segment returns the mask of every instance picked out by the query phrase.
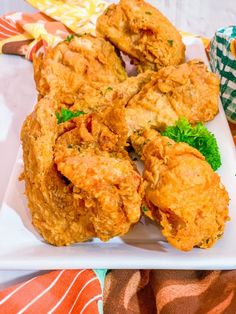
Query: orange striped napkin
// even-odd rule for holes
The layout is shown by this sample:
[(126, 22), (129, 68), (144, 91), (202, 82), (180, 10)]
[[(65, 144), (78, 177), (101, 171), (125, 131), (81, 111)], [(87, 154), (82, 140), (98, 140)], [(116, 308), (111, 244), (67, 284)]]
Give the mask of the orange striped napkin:
[(103, 313), (103, 305), (102, 300), (104, 281), (106, 270), (61, 270), (59, 271), (53, 271), (47, 274), (33, 278), (27, 281), (4, 290), (0, 292), (0, 314), (9, 314), (22, 313), (33, 314), (38, 313), (42, 314), (46, 313), (69, 314), (77, 313), (84, 314), (99, 314)]
[(25, 56), (27, 59), (32, 60), (33, 54), (44, 53), (48, 46), (53, 46), (66, 39), (66, 37), (74, 33), (79, 34), (90, 33), (94, 34), (95, 30), (97, 17), (106, 9), (109, 4), (108, 2), (101, 0), (69, 0), (65, 1), (61, 0), (28, 0), (28, 2), (36, 8), (40, 10), (40, 13), (30, 14), (19, 12), (4, 15), (0, 20), (0, 53), (16, 54)]
[(70, 35), (74, 33), (63, 24), (56, 21), (42, 13), (29, 14), (20, 12), (16, 12), (18, 13), (7, 14), (0, 18), (0, 53), (14, 54), (23, 56), (30, 60), (32, 60), (34, 54), (44, 53), (48, 46), (54, 46), (61, 41), (66, 39)]

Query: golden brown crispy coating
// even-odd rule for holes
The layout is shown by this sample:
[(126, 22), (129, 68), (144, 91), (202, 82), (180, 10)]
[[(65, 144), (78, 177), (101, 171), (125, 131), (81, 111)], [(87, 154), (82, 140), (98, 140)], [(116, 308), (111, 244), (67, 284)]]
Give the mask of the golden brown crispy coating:
[(71, 105), (71, 110), (81, 110), (87, 113), (96, 112), (100, 112), (108, 107), (110, 107), (115, 103), (125, 106), (133, 96), (137, 94), (146, 83), (150, 81), (151, 76), (153, 72), (151, 71), (147, 71), (135, 77), (131, 77), (127, 78), (124, 82), (113, 84), (114, 83), (109, 84), (97, 83), (84, 84), (77, 90), (76, 94), (70, 95), (71, 101), (72, 102), (68, 102), (64, 97), (60, 97), (60, 101), (64, 102)]
[(126, 107), (126, 119), (130, 135), (135, 130), (150, 126), (154, 126), (160, 129), (173, 124), (181, 117), (186, 117), (191, 124), (195, 124), (198, 122), (205, 122), (214, 118), (218, 111), (219, 81), (218, 77), (213, 73), (208, 71), (206, 65), (201, 61), (195, 59), (184, 64), (176, 66), (170, 66), (162, 69), (158, 72), (153, 74), (151, 81), (144, 85), (140, 92), (131, 99)]
[(170, 244), (181, 250), (187, 251), (196, 246), (203, 248), (208, 248), (212, 246), (223, 233), (225, 223), (228, 219), (228, 205), (229, 199), (228, 194), (220, 181), (220, 177), (211, 168), (199, 151), (184, 143), (176, 143), (167, 137), (163, 137), (157, 132), (153, 130), (147, 130), (141, 134), (135, 133), (132, 137), (132, 142), (136, 150), (141, 153), (145, 168), (143, 176), (144, 181), (145, 201), (151, 212), (148, 216), (153, 218), (159, 222), (162, 228), (162, 232)]
[[(212, 119), (216, 115), (218, 111), (219, 80), (215, 74), (208, 71), (206, 66), (201, 60), (193, 60), (181, 65), (166, 67), (157, 72), (147, 71), (135, 77), (131, 77), (121, 83), (105, 85), (98, 83), (83, 84), (76, 94), (69, 94), (72, 100), (70, 104), (72, 110), (81, 110), (87, 113), (97, 111), (99, 112), (115, 104), (126, 107), (125, 110), (126, 121), (130, 135), (136, 130), (150, 126), (154, 126), (159, 129), (163, 129), (167, 126), (172, 125), (181, 117), (186, 117), (192, 125), (198, 122), (205, 122)], [(60, 101), (68, 103), (62, 96)]]
[(147, 69), (158, 70), (163, 67), (170, 65), (176, 65), (184, 62), (185, 56), (185, 47), (182, 41), (181, 36), (174, 26), (170, 22), (167, 18), (162, 15), (157, 9), (142, 0), (120, 0), (119, 4), (111, 4), (108, 8), (97, 20), (97, 33), (110, 41), (123, 52), (127, 54), (137, 62), (140, 63), (139, 68), (142, 72)]
[(99, 82), (104, 84), (117, 83), (124, 81), (127, 77), (126, 73), (121, 60), (117, 54), (113, 46), (108, 42), (101, 38), (97, 38), (91, 35), (84, 35), (80, 37), (75, 37), (69, 42), (65, 41), (59, 44), (54, 48), (49, 48), (46, 55), (34, 59), (35, 80), (37, 89), (41, 95), (45, 95), (52, 91), (55, 94), (61, 93), (68, 96), (72, 93), (73, 94), (79, 89), (81, 85), (87, 84), (91, 82)]
[(29, 207), (32, 215), (33, 224), (47, 242), (59, 246), (85, 241), (94, 237), (99, 237), (105, 241), (114, 236), (126, 233), (132, 225), (140, 219), (141, 192), (141, 178), (123, 147), (126, 143), (127, 135), (127, 129), (119, 122), (124, 120), (122, 111), (118, 108), (113, 109), (118, 121), (112, 121), (108, 111), (101, 117), (94, 115), (89, 115), (72, 120), (61, 125), (57, 125), (55, 113), (59, 105), (52, 97), (47, 96), (40, 100), (32, 114), (27, 118), (22, 128), (21, 137), (23, 147), (24, 169), (24, 176)]
[(80, 202), (74, 198), (73, 191), (73, 186), (61, 175), (57, 171), (54, 161), (54, 147), (56, 139), (58, 135), (58, 128), (55, 114), (56, 104), (53, 98), (45, 97), (39, 102), (30, 116), (25, 121), (21, 133), (21, 137), (23, 149), (24, 169), (24, 177), (28, 202), (32, 217), (33, 224), (47, 242), (56, 245), (68, 245), (75, 242), (85, 241), (93, 237), (95, 233), (92, 223), (90, 223), (88, 215), (84, 210), (83, 202)]
[[(71, 110), (81, 110), (87, 113), (101, 111), (107, 107), (112, 105), (113, 101), (126, 105), (130, 98), (140, 91), (143, 85), (149, 81), (153, 71), (148, 71), (135, 77), (126, 78), (127, 76), (120, 59), (116, 54), (112, 45), (101, 38), (96, 38), (90, 35), (86, 35), (79, 38), (75, 37), (70, 43), (64, 42), (48, 50), (47, 54), (34, 59), (34, 70), (36, 85), (40, 94), (39, 98), (49, 93), (62, 104), (71, 106)], [(92, 45), (92, 51), (86, 51), (87, 42), (88, 46)], [(71, 61), (71, 54), (75, 55)]]
[[(140, 208), (144, 186), (145, 190), (145, 202), (149, 208), (148, 216), (160, 222), (164, 235), (171, 244), (182, 250), (189, 250), (196, 246), (204, 248), (211, 247), (224, 230), (224, 225), (228, 217), (228, 195), (219, 179), (200, 153), (186, 144), (176, 143), (152, 130), (145, 131), (139, 130), (152, 126), (161, 129), (169, 125), (173, 125), (179, 117), (186, 117), (191, 124), (212, 119), (218, 110), (219, 81), (215, 75), (207, 71), (206, 66), (200, 61), (192, 61), (178, 66), (184, 59), (185, 48), (178, 32), (160, 12), (141, 0), (121, 0), (119, 5), (112, 5), (99, 19), (97, 26), (98, 31), (129, 56), (137, 63), (140, 71), (151, 69), (159, 72), (147, 71), (135, 77), (128, 78), (122, 62), (111, 43), (103, 39), (87, 35), (62, 43), (34, 61), (36, 85), (41, 99), (33, 112), (25, 121), (21, 135), (24, 157), (24, 175), (26, 186), (26, 193), (34, 225), (48, 243), (60, 246), (88, 240), (94, 237), (106, 241), (115, 236), (124, 234), (140, 219)], [(130, 135), (136, 151), (140, 153), (145, 164), (144, 178), (145, 185), (124, 148)], [(60, 111), (61, 107), (92, 113), (58, 125), (56, 120), (55, 111)], [(133, 134), (138, 129), (141, 135)]]
[[(121, 145), (126, 143), (127, 133), (123, 130), (118, 130), (120, 126), (119, 119), (119, 110), (115, 109), (111, 111), (117, 116), (117, 123), (111, 123), (113, 130), (120, 131), (115, 134), (101, 119), (100, 117), (94, 114), (74, 119), (76, 124), (74, 128), (66, 132), (57, 139), (55, 150), (55, 161), (59, 170), (74, 186), (74, 197), (84, 202), (85, 211), (89, 214), (89, 220), (93, 226), (97, 237), (104, 241), (108, 240), (112, 237), (125, 234), (130, 229), (131, 225), (135, 223), (139, 220), (140, 216), (141, 197), (140, 195), (141, 177), (135, 169), (127, 153)], [(108, 126), (111, 121), (107, 121)]]

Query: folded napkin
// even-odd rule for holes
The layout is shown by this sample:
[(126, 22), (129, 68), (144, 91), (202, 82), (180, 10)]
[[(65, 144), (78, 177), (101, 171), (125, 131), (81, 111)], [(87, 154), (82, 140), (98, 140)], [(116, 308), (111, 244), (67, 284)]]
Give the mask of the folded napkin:
[(229, 26), (231, 27), (222, 28), (217, 31), (214, 36), (211, 42), (210, 58), (210, 62), (212, 70), (219, 75), (221, 82), (221, 100), (227, 117), (229, 121), (236, 124), (236, 26)]
[(178, 314), (236, 314), (236, 271), (217, 271), (171, 270), (114, 270), (108, 274), (105, 281), (104, 302), (104, 314)]
[(103, 306), (102, 302), (104, 279), (107, 270), (61, 270), (59, 271), (53, 271), (49, 273), (29, 280), (4, 290), (0, 292), (0, 314), (18, 314), (22, 313), (33, 314), (38, 313), (42, 314), (51, 313), (59, 313), (63, 314), (67, 313), (94, 314), (103, 314)]
[(99, 0), (37, 0), (28, 0), (26, 1), (40, 11), (51, 17), (55, 20), (59, 21), (65, 25), (75, 33), (81, 34), (86, 33), (91, 33), (95, 35), (96, 21), (98, 16), (108, 7), (109, 3), (105, 1)]
[(0, 18), (0, 53), (4, 53), (21, 55), (26, 57), (27, 59), (32, 60), (34, 54), (44, 53), (48, 46), (54, 46), (61, 41), (66, 39), (70, 35), (72, 34), (72, 31), (68, 29), (65, 25), (50, 18), (42, 13), (30, 14), (20, 12), (16, 12), (18, 13), (7, 14)]
[(107, 2), (99, 0), (69, 0), (65, 1), (55, 0), (28, 0), (28, 2), (36, 8), (40, 10), (40, 13), (30, 14), (19, 12), (4, 15), (0, 20), (0, 53), (5, 53), (25, 56), (27, 59), (32, 60), (34, 54), (38, 55), (45, 52), (48, 46), (54, 46), (68, 37), (75, 33), (78, 34), (90, 33), (95, 34), (96, 21), (98, 16), (107, 8), (108, 4)]
[(106, 271), (100, 270), (60, 270), (36, 277), (0, 292), (0, 314), (41, 313), (39, 314), (53, 313), (102, 314), (126, 314), (180, 314), (184, 313), (193, 314), (197, 313), (202, 314), (236, 314), (236, 271), (220, 271), (152, 270), (112, 270), (106, 277), (103, 289), (104, 278)]

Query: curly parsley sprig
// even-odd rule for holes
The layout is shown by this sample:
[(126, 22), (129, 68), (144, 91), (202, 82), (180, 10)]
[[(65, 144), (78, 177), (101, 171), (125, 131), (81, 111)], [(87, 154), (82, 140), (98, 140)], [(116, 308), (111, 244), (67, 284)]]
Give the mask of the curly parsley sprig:
[(182, 118), (177, 121), (175, 126), (170, 126), (166, 128), (162, 135), (168, 137), (172, 139), (176, 142), (184, 142), (195, 148), (200, 151), (207, 161), (211, 166), (214, 171), (218, 169), (221, 165), (221, 158), (219, 150), (215, 136), (201, 123), (199, 123), (195, 126), (193, 128), (185, 118)]

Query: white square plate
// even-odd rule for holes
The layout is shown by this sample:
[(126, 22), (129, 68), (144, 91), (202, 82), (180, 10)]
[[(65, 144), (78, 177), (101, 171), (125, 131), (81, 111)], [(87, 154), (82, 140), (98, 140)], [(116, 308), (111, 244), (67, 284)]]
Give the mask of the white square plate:
[[(69, 247), (54, 247), (44, 242), (31, 224), (31, 219), (24, 194), (24, 183), (17, 180), (22, 168), (22, 153), (20, 149), (5, 196), (0, 213), (0, 269), (58, 269), (63, 268), (67, 269), (84, 268), (117, 268), (188, 269), (229, 269), (236, 268), (236, 247), (234, 242), (236, 237), (236, 153), (228, 125), (223, 110), (220, 104), (220, 113), (207, 126), (215, 135), (219, 144), (222, 158), (222, 165), (219, 171), (222, 181), (229, 193), (231, 199), (230, 204), (230, 213), (231, 221), (227, 223), (224, 236), (213, 248), (206, 250), (196, 248), (189, 252), (182, 252), (178, 251), (165, 242), (159, 230), (154, 223), (145, 218), (139, 223), (125, 236), (115, 238), (106, 243), (100, 241), (96, 239), (90, 242), (73, 245)], [(187, 46), (187, 59), (199, 58), (208, 63), (202, 43), (199, 39), (185, 38)]]

